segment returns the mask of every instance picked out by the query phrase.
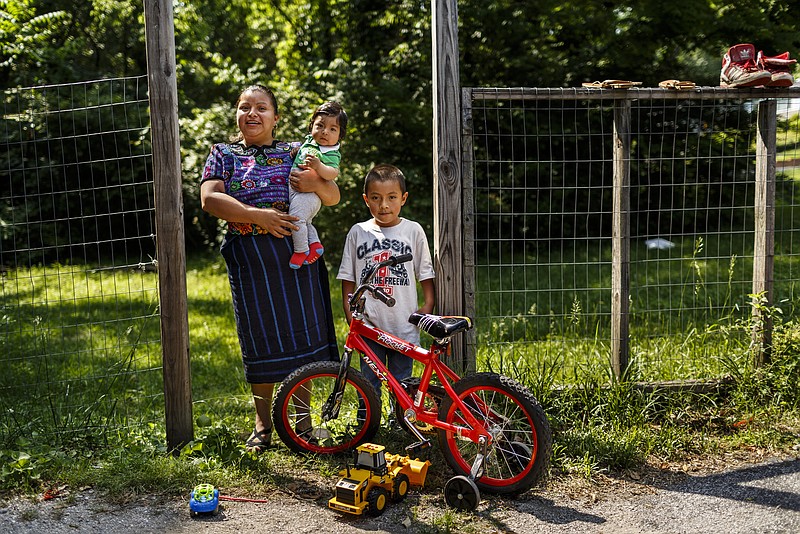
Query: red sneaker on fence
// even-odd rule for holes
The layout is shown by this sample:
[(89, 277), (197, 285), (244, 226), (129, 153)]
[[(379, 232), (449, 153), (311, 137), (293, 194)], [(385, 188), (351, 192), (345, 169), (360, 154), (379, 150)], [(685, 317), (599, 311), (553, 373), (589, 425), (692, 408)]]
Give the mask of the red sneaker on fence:
[(776, 56), (767, 56), (763, 54), (763, 51), (759, 51), (757, 58), (757, 66), (771, 73), (771, 81), (765, 85), (772, 87), (788, 87), (794, 84), (794, 78), (791, 72), (798, 61), (789, 58), (789, 52), (785, 52)]
[(723, 87), (749, 87), (766, 85), (772, 81), (772, 76), (770, 72), (759, 67), (756, 62), (756, 53), (753, 44), (737, 44), (729, 49), (723, 58), (722, 67), (720, 78), (720, 85)]

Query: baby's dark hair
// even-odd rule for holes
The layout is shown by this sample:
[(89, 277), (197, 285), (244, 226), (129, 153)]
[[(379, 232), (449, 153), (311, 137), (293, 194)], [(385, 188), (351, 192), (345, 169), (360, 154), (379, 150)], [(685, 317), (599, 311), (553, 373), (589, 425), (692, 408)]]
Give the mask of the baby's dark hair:
[(400, 187), (402, 195), (406, 193), (406, 180), (401, 170), (394, 165), (386, 164), (378, 164), (369, 171), (365, 177), (363, 193), (367, 194), (370, 184), (377, 182), (384, 182), (397, 181)]
[(313, 113), (309, 122), (308, 128), (309, 134), (312, 130), (314, 121), (318, 116), (327, 116), (336, 117), (338, 122), (340, 131), (339, 136), (339, 141), (345, 138), (348, 119), (345, 110), (338, 102), (332, 101), (328, 101), (319, 106)]

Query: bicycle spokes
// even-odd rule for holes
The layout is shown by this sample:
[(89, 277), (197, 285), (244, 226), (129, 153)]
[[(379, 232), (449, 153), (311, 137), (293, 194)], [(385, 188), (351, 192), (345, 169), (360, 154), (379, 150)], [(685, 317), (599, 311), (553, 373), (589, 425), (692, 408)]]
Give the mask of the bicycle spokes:
[[(510, 379), (491, 373), (481, 373), (463, 378), (452, 386), (456, 397), (444, 399), (439, 419), (464, 430), (440, 430), (440, 440), (445, 458), (455, 471), (473, 478), (478, 486), (489, 491), (500, 493), (516, 493), (528, 488), (543, 475), (549, 461), (552, 439), (543, 411), (529, 392)], [(487, 438), (489, 443), (482, 445), (481, 440)]]
[[(321, 363), (298, 375), (275, 396), (280, 416), (274, 419), (279, 435), (292, 450), (324, 453), (343, 452), (361, 440), (371, 437), (377, 429), (378, 421), (376, 417), (377, 401), (373, 399), (367, 400), (365, 396), (369, 386), (361, 376), (348, 376), (340, 387), (338, 379), (338, 365), (330, 361)], [(327, 404), (332, 397), (340, 400), (334, 418), (325, 413)]]

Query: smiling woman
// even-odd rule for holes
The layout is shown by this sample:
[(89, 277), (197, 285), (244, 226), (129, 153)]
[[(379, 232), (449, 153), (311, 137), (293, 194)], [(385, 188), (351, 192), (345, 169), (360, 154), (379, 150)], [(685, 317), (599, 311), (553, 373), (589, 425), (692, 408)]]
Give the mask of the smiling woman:
[(256, 410), (255, 428), (247, 443), (248, 447), (259, 452), (270, 445), (272, 426), (270, 415), (273, 385), (304, 364), (319, 361), (339, 360), (332, 315), (327, 270), (322, 260), (298, 270), (289, 268), (289, 260), (293, 252), (292, 241), (284, 238), (297, 228), (294, 222), (297, 218), (288, 214), (290, 171), (297, 179), (297, 190), (316, 193), (326, 205), (338, 203), (339, 195), (335, 182), (321, 179), (314, 170), (292, 169), (292, 148), (299, 144), (274, 140), (274, 130), (279, 118), (278, 105), (274, 94), (265, 86), (253, 85), (244, 90), (237, 101), (236, 118), (240, 134), (234, 142), (214, 144), (206, 162), (201, 182), (201, 202), (204, 210), (228, 223), (221, 251), (226, 262), (246, 380), (251, 384)]

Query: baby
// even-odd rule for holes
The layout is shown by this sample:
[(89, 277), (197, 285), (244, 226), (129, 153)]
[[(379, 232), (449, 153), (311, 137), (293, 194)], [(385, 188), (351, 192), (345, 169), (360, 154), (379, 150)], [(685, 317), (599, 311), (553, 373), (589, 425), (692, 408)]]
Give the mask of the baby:
[[(342, 106), (336, 102), (326, 102), (317, 108), (312, 115), (309, 125), (309, 133), (294, 160), (294, 167), (301, 165), (314, 170), (325, 180), (334, 180), (338, 175), (341, 156), (338, 142), (344, 138), (347, 124), (347, 115)], [(290, 268), (299, 269), (302, 265), (314, 263), (324, 251), (316, 230), (312, 224), (312, 220), (321, 207), (321, 201), (315, 193), (300, 193), (290, 188), (289, 214), (300, 218), (293, 223), (300, 228), (292, 233), (294, 252), (290, 259)]]

